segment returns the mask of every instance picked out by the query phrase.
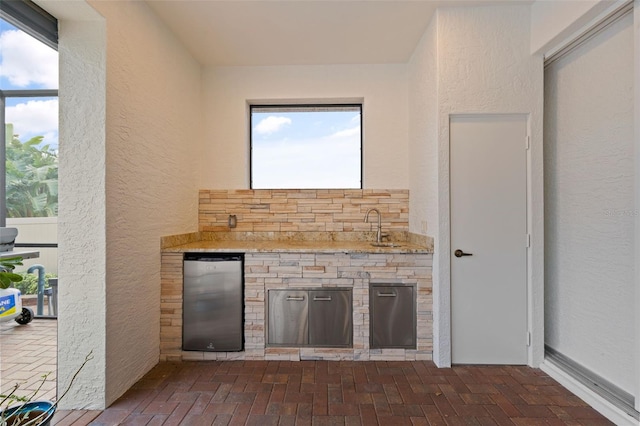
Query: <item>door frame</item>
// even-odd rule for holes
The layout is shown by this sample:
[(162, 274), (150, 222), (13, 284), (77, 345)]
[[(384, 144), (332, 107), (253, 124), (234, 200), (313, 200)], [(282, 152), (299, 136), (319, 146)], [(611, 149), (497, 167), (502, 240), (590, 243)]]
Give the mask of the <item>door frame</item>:
[(439, 151), (439, 182), (438, 186), (440, 195), (438, 214), (441, 219), (438, 224), (439, 246), (435, 248), (433, 266), (434, 292), (434, 361), (438, 367), (451, 367), (451, 322), (452, 318), (451, 301), (451, 247), (450, 164), (450, 123), (452, 117), (469, 117), (517, 115), (525, 117), (527, 124), (527, 133), (529, 140), (529, 147), (526, 152), (526, 215), (527, 231), (531, 238), (531, 242), (527, 252), (526, 290), (527, 294), (527, 329), (530, 334), (530, 344), (527, 350), (527, 365), (538, 368), (544, 358), (544, 342), (543, 249), (544, 245), (543, 212), (542, 135), (540, 123), (532, 123), (532, 114), (528, 112), (491, 113), (481, 112), (460, 112), (444, 114)]

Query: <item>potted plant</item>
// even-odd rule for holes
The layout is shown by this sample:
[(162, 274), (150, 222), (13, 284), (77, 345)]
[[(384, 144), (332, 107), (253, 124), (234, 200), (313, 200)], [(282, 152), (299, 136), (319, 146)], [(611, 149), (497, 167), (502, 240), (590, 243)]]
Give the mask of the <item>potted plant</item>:
[(16, 384), (8, 395), (0, 395), (0, 426), (48, 426), (54, 414), (58, 404), (69, 391), (79, 373), (90, 360), (93, 359), (93, 354), (90, 352), (73, 376), (68, 386), (61, 396), (57, 398), (55, 402), (35, 399), (38, 393), (50, 374), (48, 373), (44, 375), (39, 387), (30, 395), (26, 397), (20, 397), (15, 394), (19, 388), (19, 384)]
[(5, 426), (48, 426), (55, 412), (56, 404), (50, 401), (28, 401), (8, 408), (0, 413), (0, 425)]
[(22, 307), (21, 294), (19, 290), (14, 288), (10, 288), (13, 283), (22, 281), (22, 276), (13, 272), (16, 266), (22, 265), (22, 256), (13, 256), (0, 259), (0, 322), (7, 321), (13, 319), (17, 322), (22, 325), (29, 323), (33, 318), (33, 312), (30, 308)]

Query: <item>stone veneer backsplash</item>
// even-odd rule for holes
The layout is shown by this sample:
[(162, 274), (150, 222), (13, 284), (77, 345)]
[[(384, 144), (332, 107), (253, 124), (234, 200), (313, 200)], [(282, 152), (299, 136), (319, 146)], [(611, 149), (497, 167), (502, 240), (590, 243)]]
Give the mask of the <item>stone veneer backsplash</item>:
[[(357, 232), (374, 230), (378, 219), (374, 213), (370, 218), (370, 223), (364, 223), (364, 215), (369, 208), (377, 208), (382, 216), (382, 226), (385, 231), (408, 231), (409, 211), (409, 190), (337, 189), (288, 189), (286, 190), (200, 190), (198, 219), (199, 231), (250, 232)], [(229, 228), (228, 222), (229, 215), (237, 215), (237, 228)]]

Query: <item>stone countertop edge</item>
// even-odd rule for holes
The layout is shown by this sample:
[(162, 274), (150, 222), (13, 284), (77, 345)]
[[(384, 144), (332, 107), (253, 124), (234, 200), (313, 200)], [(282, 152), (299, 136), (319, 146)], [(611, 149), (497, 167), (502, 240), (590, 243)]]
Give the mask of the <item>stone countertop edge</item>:
[(402, 239), (392, 238), (391, 242), (398, 245), (391, 247), (377, 247), (373, 245), (375, 238), (363, 240), (359, 238), (335, 241), (331, 239), (318, 238), (306, 239), (278, 238), (278, 235), (272, 235), (272, 239), (222, 238), (211, 239), (211, 236), (196, 232), (191, 233), (167, 236), (161, 238), (161, 251), (166, 253), (195, 252), (213, 252), (278, 253), (304, 252), (323, 253), (381, 253), (428, 254), (433, 253), (433, 239), (420, 235), (405, 233)]

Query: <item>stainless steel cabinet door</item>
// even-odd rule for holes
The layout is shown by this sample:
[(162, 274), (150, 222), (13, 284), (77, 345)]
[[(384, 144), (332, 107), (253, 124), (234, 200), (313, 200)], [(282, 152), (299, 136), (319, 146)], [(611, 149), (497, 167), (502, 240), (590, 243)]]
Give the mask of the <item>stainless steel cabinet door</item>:
[(415, 286), (386, 286), (370, 285), (370, 344), (371, 348), (416, 348), (416, 329)]
[(306, 345), (308, 342), (308, 291), (282, 290), (268, 290), (268, 344), (275, 345), (290, 345), (295, 346)]
[(312, 346), (352, 346), (352, 310), (351, 291), (347, 290), (314, 290), (309, 292), (309, 344)]

